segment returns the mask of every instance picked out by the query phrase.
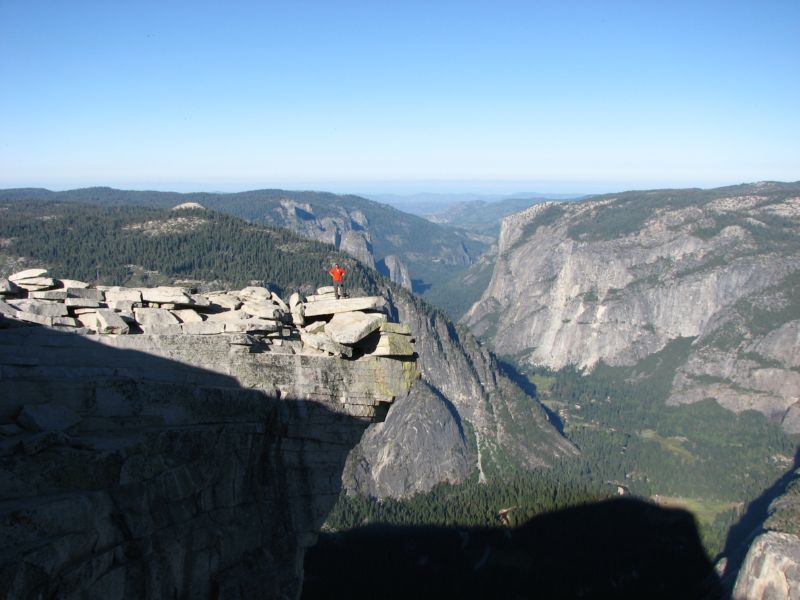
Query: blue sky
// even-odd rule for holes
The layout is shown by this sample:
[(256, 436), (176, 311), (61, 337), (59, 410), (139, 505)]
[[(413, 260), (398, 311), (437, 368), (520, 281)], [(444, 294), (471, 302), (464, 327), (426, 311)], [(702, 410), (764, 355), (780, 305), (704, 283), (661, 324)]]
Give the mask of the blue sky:
[(596, 192), (655, 187), (711, 186), (770, 179), (800, 180), (800, 1), (636, 2), (411, 2), (112, 2), (0, 0), (0, 187), (39, 186), (57, 189), (101, 185), (138, 189), (233, 191), (266, 187), (363, 192)]

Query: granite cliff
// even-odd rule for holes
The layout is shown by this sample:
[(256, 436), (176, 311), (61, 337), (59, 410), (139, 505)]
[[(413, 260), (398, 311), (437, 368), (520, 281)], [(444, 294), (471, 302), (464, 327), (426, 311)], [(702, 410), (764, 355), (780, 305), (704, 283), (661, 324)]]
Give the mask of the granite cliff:
[(302, 557), (338, 496), (345, 459), (369, 423), (382, 418), (391, 402), (405, 396), (416, 377), (413, 344), (402, 325), (387, 322), (383, 298), (330, 299), (327, 289), (312, 298), (283, 301), (261, 287), (202, 295), (178, 288), (93, 288), (81, 282), (51, 278), (47, 273), (24, 272), (4, 281), (0, 337), (0, 481), (3, 493), (0, 509), (0, 596), (11, 598), (46, 597), (142, 597), (295, 598), (302, 579)]
[(591, 371), (600, 361), (610, 366), (633, 366), (676, 341), (689, 338), (685, 353), (658, 367), (673, 380), (669, 404), (693, 403), (709, 397), (736, 413), (752, 408), (783, 424), (785, 432), (800, 433), (800, 376), (797, 371), (800, 279), (800, 183), (765, 183), (706, 190), (665, 190), (601, 196), (579, 202), (539, 204), (503, 220), (498, 255), (490, 286), (463, 319), (477, 335), (489, 341), (498, 354), (510, 357), (520, 364), (542, 365), (557, 369), (570, 365)]
[[(725, 576), (733, 590), (732, 595), (733, 600), (750, 600), (772, 598), (796, 598), (800, 593), (800, 471), (796, 469), (789, 472), (769, 490), (750, 508), (759, 520), (756, 526), (744, 532), (744, 543), (739, 547), (733, 548), (725, 566)], [(750, 520), (744, 519), (742, 526), (747, 528)]]
[(439, 482), (461, 483), (476, 471), (481, 480), (510, 468), (534, 469), (550, 467), (558, 458), (576, 456), (579, 452), (551, 423), (542, 405), (501, 372), (495, 358), (466, 330), (453, 324), (442, 312), (428, 307), (418, 299), (399, 290), (387, 288), (385, 293), (396, 319), (409, 325), (416, 343), (421, 379), (413, 387), (408, 397), (400, 400), (391, 407), (385, 421), (371, 426), (356, 449), (349, 456), (343, 483), (348, 492), (377, 497), (404, 497), (429, 490)]

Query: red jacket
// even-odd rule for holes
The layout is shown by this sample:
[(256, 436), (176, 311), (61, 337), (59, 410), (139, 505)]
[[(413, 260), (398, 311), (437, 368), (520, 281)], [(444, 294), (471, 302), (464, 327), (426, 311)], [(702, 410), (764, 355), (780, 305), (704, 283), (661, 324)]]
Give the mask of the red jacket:
[(341, 283), (346, 272), (345, 268), (339, 267), (332, 267), (329, 271), (329, 273), (332, 277), (334, 283)]

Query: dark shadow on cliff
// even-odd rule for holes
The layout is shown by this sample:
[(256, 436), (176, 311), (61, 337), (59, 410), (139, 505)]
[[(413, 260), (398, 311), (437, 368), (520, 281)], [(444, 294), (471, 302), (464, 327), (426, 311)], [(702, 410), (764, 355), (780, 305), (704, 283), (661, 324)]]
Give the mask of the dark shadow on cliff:
[(800, 466), (800, 447), (795, 452), (793, 466), (787, 472), (757, 498), (748, 504), (744, 513), (737, 523), (730, 528), (722, 554), (727, 560), (723, 577), (724, 584), (732, 591), (740, 569), (752, 542), (758, 534), (762, 532), (762, 527), (768, 516), (768, 510), (771, 503), (778, 497), (784, 494), (789, 484), (799, 476), (795, 472)]
[[(338, 498), (345, 459), (370, 422), (341, 412), (338, 399), (332, 403), (282, 395), (277, 389), (260, 390), (243, 387), (235, 377), (134, 349), (114, 348), (80, 335), (37, 326), (0, 328), (0, 540), (0, 597), (293, 597), (299, 589), (298, 557)], [(205, 364), (228, 360), (265, 348), (232, 347), (205, 359)], [(202, 353), (204, 340), (187, 335), (188, 352)], [(282, 355), (288, 362), (289, 378), (295, 356)], [(283, 362), (275, 368), (279, 376), (287, 368)], [(59, 550), (48, 554), (38, 549), (52, 547)]]
[(702, 547), (693, 517), (687, 511), (663, 508), (638, 500), (620, 499), (564, 510), (537, 517), (519, 528), (399, 527), (372, 525), (341, 533), (323, 535), (306, 554), (303, 599), (310, 600), (320, 598), (504, 598), (679, 599), (722, 599), (723, 589)]

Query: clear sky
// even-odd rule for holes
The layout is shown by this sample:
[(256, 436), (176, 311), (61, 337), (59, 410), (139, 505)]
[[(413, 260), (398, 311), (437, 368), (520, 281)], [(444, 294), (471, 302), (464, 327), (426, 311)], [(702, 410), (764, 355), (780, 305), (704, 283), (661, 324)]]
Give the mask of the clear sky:
[(0, 0), (0, 187), (36, 186), (57, 189), (101, 185), (137, 189), (231, 191), (268, 187), (363, 192), (512, 192), (516, 191), (597, 192), (646, 187), (712, 186), (750, 181), (800, 179), (800, 0), (704, 1), (435, 1), (164, 1)]

